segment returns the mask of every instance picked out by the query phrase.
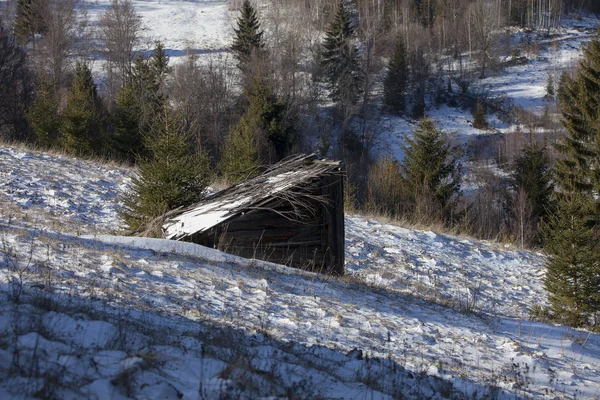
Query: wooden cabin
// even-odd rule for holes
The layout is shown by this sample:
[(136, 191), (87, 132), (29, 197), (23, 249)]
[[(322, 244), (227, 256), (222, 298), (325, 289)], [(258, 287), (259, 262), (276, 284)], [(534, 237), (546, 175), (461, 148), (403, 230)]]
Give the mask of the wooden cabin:
[(254, 258), (318, 272), (339, 275), (344, 275), (344, 233), (343, 170), (340, 162), (318, 159), (315, 154), (295, 156), (276, 164), (260, 175), (213, 194), (202, 201), (167, 219), (163, 226), (165, 237), (169, 239), (189, 241), (248, 258)]

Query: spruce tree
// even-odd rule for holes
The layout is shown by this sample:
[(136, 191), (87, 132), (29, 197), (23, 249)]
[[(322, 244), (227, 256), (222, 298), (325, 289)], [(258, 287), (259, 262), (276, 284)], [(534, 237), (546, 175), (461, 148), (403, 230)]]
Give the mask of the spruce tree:
[(548, 253), (547, 270), (544, 282), (549, 294), (549, 299), (554, 317), (560, 322), (575, 326), (585, 326), (589, 325), (590, 318), (594, 318), (594, 324), (598, 323), (597, 317), (600, 310), (600, 293), (598, 289), (600, 285), (600, 244), (597, 230), (592, 222), (596, 217), (595, 206), (592, 198), (582, 193), (574, 192), (560, 195), (556, 212), (550, 218), (543, 231), (544, 235), (545, 249)]
[(546, 97), (549, 99), (554, 99), (555, 95), (555, 89), (554, 78), (553, 74), (549, 73), (548, 72), (548, 77), (545, 89), (547, 94)]
[(473, 120), (473, 127), (477, 129), (484, 129), (488, 128), (488, 124), (487, 120), (486, 111), (484, 105), (478, 100), (476, 105), (472, 112)]
[(572, 79), (565, 73), (561, 77), (561, 86), (559, 92), (559, 97), (562, 121), (567, 131), (567, 137), (555, 147), (564, 156), (557, 162), (556, 175), (559, 186), (563, 189), (570, 189), (588, 192), (592, 190), (600, 191), (600, 126), (597, 121), (600, 117), (600, 27), (598, 34), (584, 47), (583, 54), (576, 76)]
[(514, 194), (508, 201), (509, 214), (512, 220), (518, 223), (513, 227), (518, 228), (518, 236), (522, 245), (539, 245), (541, 242), (539, 234), (539, 224), (547, 215), (552, 207), (551, 199), (554, 189), (552, 183), (552, 177), (548, 158), (544, 149), (534, 144), (525, 147), (515, 163), (515, 169), (512, 175), (513, 181), (512, 186)]
[(600, 253), (597, 246), (599, 231), (599, 212), (600, 208), (597, 194), (600, 190), (600, 126), (598, 122), (600, 115), (600, 28), (598, 33), (585, 47), (582, 61), (574, 78), (570, 78), (567, 74), (563, 74), (560, 79), (559, 98), (562, 120), (567, 132), (566, 137), (555, 146), (561, 154), (555, 165), (554, 174), (558, 190), (555, 194), (558, 209), (544, 228), (545, 247), (549, 255), (547, 266), (547, 277), (545, 283), (556, 318), (561, 319), (563, 314), (567, 316), (571, 324), (584, 325), (593, 314), (596, 318), (600, 309), (600, 301), (598, 297), (598, 288), (600, 284)]
[(552, 183), (552, 176), (550, 168), (550, 163), (544, 148), (535, 144), (525, 146), (521, 155), (516, 161), (513, 176), (514, 182), (513, 187), (515, 191), (524, 190), (531, 204), (533, 214), (537, 221), (546, 216), (551, 206), (551, 197), (554, 190)]
[(59, 106), (58, 100), (56, 96), (53, 83), (44, 78), (40, 78), (36, 92), (37, 96), (27, 113), (27, 119), (35, 137), (36, 144), (43, 148), (49, 148), (58, 144), (60, 132), (61, 122), (58, 110)]
[(387, 72), (384, 82), (384, 102), (391, 113), (399, 115), (405, 113), (406, 103), (405, 99), (408, 83), (408, 76), (407, 53), (403, 38), (396, 39), (396, 44), (394, 54), (388, 65)]
[(92, 77), (91, 71), (86, 63), (77, 63), (74, 80), (68, 94), (66, 107), (63, 111), (62, 116), (62, 139), (64, 148), (71, 153), (80, 155), (82, 154), (87, 155), (100, 152), (102, 144), (103, 113), (101, 101), (97, 93), (97, 89)]
[(162, 42), (157, 42), (148, 63), (150, 68), (150, 72), (153, 80), (154, 80), (154, 86), (156, 93), (164, 89), (165, 81), (168, 74), (171, 73), (172, 69), (169, 65), (169, 58), (166, 53)]
[(244, 115), (232, 130), (229, 137), (225, 143), (221, 155), (221, 159), (218, 166), (223, 178), (226, 182), (231, 184), (239, 182), (257, 175), (261, 164), (258, 152), (258, 142), (257, 138), (256, 125), (248, 115)]
[(250, 87), (244, 91), (248, 102), (246, 111), (232, 131), (224, 146), (219, 167), (226, 181), (233, 183), (247, 178), (256, 173), (261, 162), (273, 163), (283, 159), (288, 153), (294, 141), (295, 131), (295, 119), (290, 112), (288, 104), (278, 99), (268, 81), (259, 75), (250, 81)]
[(294, 130), (293, 118), (288, 118), (287, 116), (289, 109), (288, 105), (284, 102), (278, 99), (267, 80), (259, 76), (255, 78), (251, 86), (246, 92), (246, 96), (248, 100), (248, 108), (246, 112), (246, 120), (252, 125), (254, 130), (260, 132), (263, 137), (267, 139), (274, 152), (274, 157), (270, 157), (271, 162), (279, 161), (286, 156), (291, 146), (293, 140)]
[(354, 35), (354, 29), (349, 13), (344, 5), (344, 0), (340, 0), (337, 11), (332, 22), (327, 29), (321, 51), (321, 66), (330, 90), (330, 98), (338, 103), (343, 107), (355, 104), (360, 97), (362, 90), (362, 77), (360, 69), (358, 51), (357, 47), (351, 42)]
[(410, 53), (410, 81), (413, 88), (413, 98), (412, 119), (419, 120), (425, 116), (426, 107), (425, 96), (427, 92), (427, 86), (431, 73), (431, 63), (427, 57), (422, 47), (418, 47)]
[(400, 167), (402, 178), (401, 183), (414, 211), (415, 215), (420, 218), (439, 218), (452, 211), (454, 206), (453, 201), (460, 192), (460, 176), (453, 150), (446, 136), (438, 130), (430, 119), (424, 118), (411, 138), (406, 138), (406, 144), (403, 145), (404, 159)]
[(142, 120), (142, 108), (134, 88), (133, 84), (127, 84), (122, 87), (117, 96), (116, 102), (111, 120), (114, 131), (110, 141), (111, 146), (117, 157), (130, 162), (134, 162), (138, 155), (142, 155), (144, 151), (141, 122)]
[[(158, 42), (150, 58), (146, 59), (140, 56), (136, 57), (133, 63), (131, 80), (128, 84), (130, 85), (140, 111), (139, 128), (143, 135), (151, 129), (152, 121), (155, 115), (162, 112), (163, 105), (166, 100), (165, 87), (166, 77), (170, 72), (169, 59), (165, 52), (162, 43)], [(143, 154), (143, 148), (139, 150)]]
[(244, 0), (240, 11), (241, 13), (237, 21), (237, 28), (234, 28), (234, 39), (231, 47), (235, 57), (241, 65), (245, 64), (250, 58), (254, 54), (261, 52), (264, 47), (264, 43), (262, 37), (263, 35), (257, 15), (256, 11), (251, 4), (249, 0)]
[(417, 120), (422, 119), (425, 115), (426, 108), (425, 99), (425, 90), (421, 86), (417, 86), (414, 92), (414, 102), (411, 115), (413, 119)]
[(19, 43), (23, 46), (33, 38), (35, 34), (44, 32), (42, 12), (42, 4), (41, 0), (17, 0), (16, 8), (15, 12), (14, 33)]
[(29, 68), (30, 64), (25, 51), (17, 42), (15, 36), (0, 22), (0, 138), (23, 140), (27, 139), (30, 133), (26, 115), (27, 109), (31, 103), (34, 86), (31, 72)]
[[(148, 155), (139, 159), (139, 169), (137, 174), (132, 180), (132, 191), (124, 200), (123, 218), (130, 230), (137, 230), (154, 219), (173, 209), (190, 205), (200, 200), (204, 196), (204, 191), (210, 180), (210, 175), (209, 159), (205, 153), (191, 150), (190, 133), (186, 131), (183, 125), (181, 115), (172, 112), (164, 102), (162, 112), (154, 118), (150, 133), (145, 139), (145, 146), (148, 151)], [(160, 232), (152, 232), (158, 236)]]

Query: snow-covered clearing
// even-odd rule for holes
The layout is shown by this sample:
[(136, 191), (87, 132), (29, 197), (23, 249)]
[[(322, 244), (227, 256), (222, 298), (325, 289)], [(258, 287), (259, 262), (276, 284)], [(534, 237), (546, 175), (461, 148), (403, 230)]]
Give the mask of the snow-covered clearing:
[[(226, 52), (230, 45), (234, 24), (237, 17), (235, 11), (230, 10), (227, 0), (175, 0), (161, 1), (133, 0), (132, 3), (136, 12), (141, 18), (143, 29), (141, 36), (140, 50), (146, 50), (153, 47), (155, 40), (164, 43), (166, 53), (175, 61), (185, 55), (186, 50), (196, 51), (201, 54), (210, 54)], [(95, 25), (110, 4), (112, 0), (84, 0), (83, 4), (91, 23)]]
[(462, 238), (409, 229), (357, 217), (346, 218), (347, 276), (339, 280), (254, 260), (247, 260), (188, 243), (116, 236), (118, 199), (129, 181), (129, 170), (2, 146), (0, 150), (0, 397), (55, 396), (59, 398), (177, 398), (259, 397), (388, 398), (455, 398), (495, 396), (502, 398), (597, 398), (600, 393), (600, 335), (528, 320), (532, 305), (545, 303), (542, 255)]

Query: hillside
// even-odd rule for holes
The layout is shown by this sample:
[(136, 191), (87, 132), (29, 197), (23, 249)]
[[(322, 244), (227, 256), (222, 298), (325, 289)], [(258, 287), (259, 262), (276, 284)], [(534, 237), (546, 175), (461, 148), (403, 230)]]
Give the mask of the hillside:
[(544, 256), (484, 242), (398, 227), (358, 216), (346, 218), (347, 276), (338, 280), (253, 260), (246, 260), (194, 245), (168, 241), (110, 236), (118, 231), (119, 197), (127, 187), (132, 170), (4, 146), (0, 148), (1, 300), (0, 317), (0, 397), (87, 398), (314, 398), (597, 398), (600, 392), (600, 335), (529, 320), (531, 307), (546, 302), (542, 283)]

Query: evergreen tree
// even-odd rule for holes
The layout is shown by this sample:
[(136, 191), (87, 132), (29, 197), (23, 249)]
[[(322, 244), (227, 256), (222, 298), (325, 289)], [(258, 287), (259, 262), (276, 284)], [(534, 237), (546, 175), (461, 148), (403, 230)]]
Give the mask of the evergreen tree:
[(295, 119), (290, 114), (289, 106), (284, 102), (279, 100), (273, 91), (268, 81), (259, 75), (252, 80), (250, 86), (245, 92), (248, 103), (246, 111), (232, 131), (224, 146), (219, 168), (227, 182), (236, 182), (245, 179), (256, 173), (262, 160), (271, 163), (281, 160), (287, 155), (294, 140), (295, 128)]
[(274, 157), (269, 157), (271, 162), (279, 161), (286, 156), (291, 146), (293, 140), (294, 130), (293, 118), (288, 118), (287, 116), (289, 109), (288, 105), (277, 98), (270, 85), (264, 78), (257, 77), (250, 88), (245, 92), (249, 103), (246, 113), (246, 121), (254, 127), (252, 129), (260, 133), (262, 137), (266, 138), (273, 150), (268, 153), (274, 152)]
[(598, 289), (600, 285), (600, 245), (598, 234), (592, 222), (596, 216), (594, 202), (589, 196), (575, 192), (560, 195), (556, 213), (551, 216), (548, 223), (543, 230), (544, 234), (545, 248), (548, 254), (547, 271), (544, 282), (549, 294), (549, 299), (554, 317), (561, 322), (576, 326), (587, 326), (591, 316), (598, 323), (597, 317), (600, 310), (600, 293)]
[(426, 110), (425, 95), (427, 92), (427, 85), (430, 75), (431, 64), (426, 55), (423, 48), (419, 47), (410, 53), (410, 81), (413, 87), (413, 99), (412, 118), (417, 120), (423, 118)]
[(546, 85), (546, 93), (547, 93), (546, 97), (552, 100), (555, 96), (555, 91), (554, 78), (553, 74), (549, 73), (548, 74), (548, 79)]
[(321, 58), (320, 63), (330, 90), (330, 98), (336, 101), (343, 107), (347, 107), (356, 103), (360, 97), (362, 90), (362, 77), (360, 69), (358, 51), (357, 47), (351, 42), (354, 35), (354, 28), (351, 21), (350, 14), (345, 7), (343, 0), (340, 0), (337, 11), (332, 22), (327, 29), (321, 51)]
[(27, 120), (26, 112), (31, 102), (34, 91), (33, 81), (26, 52), (17, 42), (13, 34), (6, 29), (0, 20), (0, 138), (10, 139), (25, 140), (30, 132)]
[(61, 122), (58, 110), (59, 106), (58, 100), (55, 93), (54, 84), (45, 78), (41, 78), (37, 87), (37, 96), (27, 113), (27, 118), (31, 128), (35, 136), (35, 140), (37, 145), (43, 148), (49, 148), (57, 144), (59, 138)]
[(63, 145), (67, 151), (76, 154), (84, 154), (88, 155), (101, 150), (102, 142), (102, 119), (103, 115), (101, 99), (98, 96), (96, 86), (93, 80), (91, 72), (86, 63), (77, 63), (74, 80), (70, 89), (67, 100), (67, 104), (62, 114), (62, 134)]
[[(139, 128), (142, 135), (148, 133), (151, 127), (154, 116), (162, 112), (163, 105), (166, 100), (165, 87), (166, 77), (171, 71), (169, 64), (169, 59), (165, 52), (162, 43), (157, 42), (153, 53), (149, 59), (145, 59), (139, 55), (133, 62), (131, 80), (129, 84), (135, 98), (140, 111)], [(140, 152), (143, 153), (143, 143)]]
[(169, 66), (169, 58), (166, 54), (163, 42), (157, 42), (154, 50), (148, 62), (152, 79), (154, 84), (155, 92), (163, 91), (167, 75), (172, 72), (172, 67)]
[(167, 104), (163, 103), (163, 110), (153, 121), (151, 132), (145, 139), (145, 145), (148, 150), (148, 156), (139, 159), (139, 172), (132, 180), (132, 191), (129, 196), (124, 198), (124, 210), (122, 214), (123, 219), (131, 230), (136, 230), (168, 211), (176, 208), (190, 205), (200, 200), (210, 180), (210, 170), (208, 156), (202, 152), (193, 152), (190, 146), (190, 134), (183, 127), (181, 116), (168, 109)]
[(525, 147), (521, 155), (516, 161), (515, 170), (513, 175), (514, 183), (513, 188), (517, 191), (523, 188), (529, 200), (536, 220), (538, 221), (546, 216), (550, 207), (552, 194), (554, 190), (552, 183), (552, 176), (548, 158), (543, 147), (534, 144)]
[(584, 56), (575, 77), (571, 79), (566, 73), (561, 76), (559, 91), (559, 97), (562, 120), (568, 135), (555, 147), (563, 155), (556, 162), (554, 174), (558, 190), (555, 194), (558, 205), (555, 213), (544, 228), (545, 247), (549, 255), (547, 266), (547, 276), (545, 282), (552, 308), (557, 319), (566, 318), (574, 325), (586, 325), (591, 314), (596, 318), (600, 309), (599, 289), (600, 285), (600, 253), (597, 246), (599, 235), (598, 223), (600, 206), (597, 195), (600, 189), (600, 126), (598, 122), (600, 115), (600, 28), (598, 33), (584, 48)]
[(406, 104), (405, 98), (407, 89), (408, 79), (407, 53), (403, 38), (397, 38), (394, 54), (388, 65), (387, 72), (384, 82), (384, 102), (392, 114), (400, 115), (405, 112)]
[(567, 137), (555, 147), (564, 156), (557, 161), (556, 176), (559, 187), (564, 190), (573, 190), (589, 192), (593, 190), (600, 191), (600, 126), (598, 122), (600, 115), (600, 28), (598, 33), (584, 48), (582, 60), (576, 75), (572, 80), (566, 73), (561, 76), (561, 86), (559, 90), (559, 96), (562, 121), (567, 131)]
[(414, 133), (412, 138), (406, 138), (406, 144), (402, 146), (404, 151), (404, 159), (400, 167), (402, 178), (401, 183), (407, 195), (416, 216), (433, 218), (437, 216), (442, 217), (444, 213), (451, 212), (454, 206), (453, 200), (459, 194), (460, 186), (460, 176), (452, 148), (446, 136), (438, 130), (430, 119), (424, 118)]
[(508, 200), (509, 214), (512, 221), (517, 221), (518, 235), (522, 246), (526, 244), (536, 245), (540, 244), (539, 229), (539, 224), (546, 216), (551, 208), (551, 197), (554, 189), (551, 181), (552, 179), (548, 158), (543, 148), (533, 144), (525, 147), (521, 155), (516, 161), (513, 176), (513, 184), (514, 196)]
[(230, 184), (239, 182), (257, 175), (261, 164), (259, 158), (257, 149), (258, 145), (256, 127), (254, 123), (248, 115), (244, 115), (233, 129), (229, 137), (226, 141), (223, 149), (221, 153), (221, 159), (218, 166), (225, 181)]
[(472, 114), (473, 118), (473, 127), (477, 129), (486, 129), (488, 126), (486, 111), (484, 106), (478, 99), (476, 106), (473, 110)]
[(234, 39), (231, 48), (236, 58), (241, 65), (245, 64), (253, 54), (259, 53), (264, 47), (264, 43), (262, 38), (263, 32), (261, 29), (256, 12), (249, 0), (244, 0), (241, 9), (241, 14), (237, 21), (237, 28), (234, 28)]
[(14, 33), (19, 43), (23, 46), (33, 38), (35, 34), (44, 32), (42, 13), (42, 4), (41, 0), (17, 0), (16, 8), (15, 12)]
[(411, 115), (413, 119), (418, 120), (425, 117), (426, 106), (425, 101), (425, 91), (421, 86), (417, 86), (414, 92), (414, 102)]
[(132, 162), (136, 160), (137, 156), (144, 153), (144, 148), (141, 127), (141, 118), (142, 108), (134, 88), (133, 84), (126, 84), (120, 91), (117, 96), (115, 107), (112, 116), (112, 124), (114, 132), (111, 138), (111, 146), (119, 158)]

